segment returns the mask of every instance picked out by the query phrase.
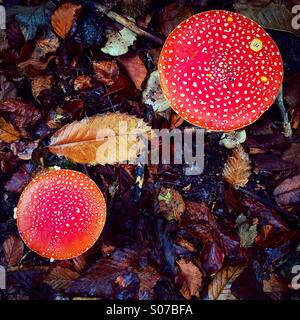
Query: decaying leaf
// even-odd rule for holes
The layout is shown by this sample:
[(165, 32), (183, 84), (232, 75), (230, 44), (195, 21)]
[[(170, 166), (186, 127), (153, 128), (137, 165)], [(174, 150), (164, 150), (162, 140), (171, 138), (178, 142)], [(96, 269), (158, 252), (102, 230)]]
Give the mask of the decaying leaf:
[(31, 84), (32, 88), (32, 92), (33, 96), (37, 99), (38, 95), (44, 90), (51, 88), (53, 77), (51, 76), (46, 76), (42, 75), (44, 76), (37, 76), (32, 79)]
[(163, 189), (162, 187), (158, 196), (160, 210), (163, 212), (167, 220), (179, 220), (182, 214), (185, 210), (185, 204), (183, 199), (179, 192), (173, 189), (165, 188), (163, 186)]
[(81, 5), (67, 2), (69, 3), (65, 3), (56, 10), (53, 14), (51, 18), (51, 24), (55, 33), (62, 38), (64, 38), (68, 35), (71, 28), (73, 24), (74, 20), (78, 15), (81, 9)]
[(143, 141), (139, 137), (143, 136), (147, 138), (151, 136), (151, 129), (143, 120), (127, 114), (122, 114), (117, 112), (100, 115), (74, 122), (62, 128), (53, 135), (48, 149), (53, 153), (60, 156), (64, 156), (74, 162), (93, 164), (111, 164), (130, 160), (133, 161), (137, 159), (137, 155), (144, 149), (145, 145)]
[(279, 3), (269, 2), (266, 6), (262, 7), (257, 7), (252, 5), (252, 2), (245, 3), (236, 3), (235, 6), (237, 12), (250, 18), (257, 22), (258, 24), (267, 29), (277, 30), (292, 33), (300, 37), (300, 31), (292, 27), (293, 13), (283, 4)]
[(85, 75), (81, 75), (77, 77), (74, 82), (74, 89), (77, 91), (87, 90), (91, 88), (92, 86), (91, 82), (91, 78), (89, 76)]
[(20, 71), (27, 71), (27, 69), (31, 70), (32, 69), (37, 71), (41, 71), (45, 70), (47, 66), (50, 61), (54, 56), (49, 56), (48, 54), (56, 52), (56, 51), (59, 46), (59, 41), (57, 37), (52, 33), (48, 33), (48, 37), (41, 39), (37, 40), (35, 49), (34, 50), (30, 58), (27, 60), (18, 64), (18, 67)]
[(24, 248), (24, 244), (22, 240), (21, 239), (14, 236), (11, 236), (11, 237), (5, 240), (3, 244), (3, 248), (6, 260), (7, 265), (9, 266), (13, 266), (17, 264), (19, 262), (23, 255)]
[(96, 78), (98, 81), (103, 83), (107, 85), (111, 85), (115, 83), (117, 80), (119, 76), (120, 71), (116, 61), (112, 60), (114, 61), (102, 61), (98, 62), (94, 61), (93, 63), (93, 67)]
[(245, 215), (241, 214), (240, 214), (236, 220), (238, 231), (240, 238), (240, 243), (241, 247), (245, 247), (247, 248), (253, 246), (254, 243), (257, 236), (257, 224), (252, 224), (251, 226), (248, 222), (248, 220)]
[(137, 38), (136, 34), (128, 29), (127, 28), (123, 28), (123, 29), (119, 31), (113, 30), (108, 30), (106, 33), (107, 40), (106, 44), (102, 49), (101, 47), (101, 51), (112, 56), (119, 56), (127, 53), (129, 48), (134, 42)]
[(242, 187), (246, 185), (251, 174), (251, 170), (250, 161), (248, 154), (246, 153), (241, 145), (238, 145), (233, 151), (232, 156), (229, 157), (223, 171), (223, 175), (226, 181), (230, 184), (236, 188)]
[(52, 289), (57, 290), (64, 290), (68, 288), (75, 279), (79, 278), (79, 274), (76, 272), (72, 271), (69, 269), (58, 266), (57, 266), (49, 272), (44, 281), (44, 283), (48, 284)]
[(20, 133), (16, 130), (14, 129), (13, 125), (2, 118), (0, 118), (0, 141), (2, 141), (10, 143), (16, 141), (20, 138)]
[(296, 205), (300, 203), (300, 175), (298, 175), (291, 178), (289, 178), (283, 181), (280, 185), (275, 188), (274, 193), (273, 192), (276, 202), (280, 205), (287, 206), (292, 205)]
[(158, 71), (156, 70), (151, 73), (151, 74), (147, 82), (145, 90), (143, 92), (142, 99), (143, 103), (147, 104), (151, 106), (155, 112), (162, 112), (168, 109), (170, 106), (169, 102), (165, 98), (160, 85), (158, 75)]
[(300, 168), (300, 143), (292, 143), (290, 148), (286, 150), (283, 154), (282, 159), (289, 162), (294, 164), (295, 165), (299, 168)]
[(180, 269), (183, 280), (183, 284), (180, 290), (183, 296), (187, 299), (191, 299), (192, 295), (193, 296), (199, 297), (199, 291), (202, 284), (202, 275), (199, 269), (192, 262), (188, 262), (187, 263), (185, 259), (180, 259), (177, 263)]
[(142, 83), (143, 83), (147, 75), (147, 70), (143, 62), (137, 54), (135, 55), (123, 56), (119, 58), (119, 60), (124, 67), (125, 67), (127, 71), (129, 76), (134, 83), (137, 89), (141, 90)]
[(215, 275), (211, 283), (209, 284), (208, 289), (208, 298), (211, 300), (236, 300), (236, 299), (231, 293), (230, 288), (235, 279), (241, 274), (245, 267), (246, 266), (226, 266)]

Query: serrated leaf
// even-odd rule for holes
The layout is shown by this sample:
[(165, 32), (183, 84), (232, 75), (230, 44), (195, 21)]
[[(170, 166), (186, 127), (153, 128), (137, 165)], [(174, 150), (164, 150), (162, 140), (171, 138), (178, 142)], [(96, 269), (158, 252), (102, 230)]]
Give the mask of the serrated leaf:
[(143, 140), (138, 137), (150, 137), (151, 129), (143, 120), (131, 115), (117, 113), (109, 113), (92, 117), (77, 121), (65, 126), (53, 135), (50, 142), (49, 149), (52, 153), (60, 156), (64, 156), (73, 162), (91, 164), (112, 164), (122, 162), (137, 160), (138, 154), (145, 146)]
[(258, 24), (267, 29), (271, 29), (295, 34), (296, 36), (300, 36), (300, 30), (297, 30), (292, 27), (292, 23), (293, 17), (292, 13), (285, 5), (278, 3), (271, 2), (263, 7), (256, 7), (250, 2), (240, 4), (238, 1), (235, 5), (237, 12), (250, 18), (257, 22)]
[(250, 161), (248, 154), (246, 153), (241, 145), (238, 145), (233, 151), (232, 155), (228, 158), (223, 171), (223, 175), (226, 181), (230, 184), (236, 188), (242, 187), (246, 185), (251, 174), (251, 170)]
[(57, 266), (49, 272), (44, 281), (47, 284), (53, 289), (56, 290), (65, 290), (70, 287), (70, 286), (75, 279), (79, 278), (80, 275), (76, 272), (72, 271), (69, 269), (58, 266)]
[(226, 266), (215, 275), (212, 281), (209, 285), (208, 288), (208, 298), (211, 300), (235, 300), (235, 298), (231, 293), (230, 289), (232, 284), (237, 277), (241, 274), (245, 267), (243, 266)]
[(69, 3), (65, 3), (57, 9), (53, 14), (51, 18), (51, 24), (55, 33), (62, 38), (64, 38), (68, 35), (73, 24), (74, 20), (77, 16), (81, 8), (81, 5), (77, 4)]
[(11, 236), (11, 237), (5, 240), (3, 244), (3, 248), (6, 261), (8, 266), (13, 266), (17, 264), (20, 260), (22, 257), (24, 250), (24, 244), (22, 240), (21, 239), (14, 236)]
[(9, 143), (14, 142), (20, 139), (20, 132), (16, 131), (12, 124), (6, 121), (5, 119), (1, 118), (0, 119), (0, 140)]

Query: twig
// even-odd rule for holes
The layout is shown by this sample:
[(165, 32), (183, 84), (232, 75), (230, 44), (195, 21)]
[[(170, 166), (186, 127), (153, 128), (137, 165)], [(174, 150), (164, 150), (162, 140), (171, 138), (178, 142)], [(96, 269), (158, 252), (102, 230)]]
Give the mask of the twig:
[(144, 30), (139, 27), (132, 21), (126, 18), (115, 12), (110, 10), (101, 4), (95, 3), (92, 5), (100, 12), (108, 17), (114, 21), (119, 23), (128, 29), (132, 31), (138, 35), (141, 36), (145, 37), (160, 45), (163, 45), (163, 40), (156, 36)]
[(278, 206), (272, 202), (268, 199), (263, 198), (258, 195), (254, 193), (250, 190), (244, 187), (239, 187), (238, 190), (250, 197), (259, 202), (265, 206), (276, 211), (278, 213), (279, 213), (283, 220), (287, 221), (289, 225), (294, 226), (298, 224), (300, 222), (298, 221), (293, 216), (292, 218), (291, 214), (286, 211), (282, 209)]
[(283, 99), (283, 85), (281, 85), (281, 86), (278, 97), (277, 98), (277, 104), (281, 113), (281, 115), (283, 122), (284, 135), (287, 137), (293, 136), (292, 135), (292, 131), (288, 113), (286, 110)]

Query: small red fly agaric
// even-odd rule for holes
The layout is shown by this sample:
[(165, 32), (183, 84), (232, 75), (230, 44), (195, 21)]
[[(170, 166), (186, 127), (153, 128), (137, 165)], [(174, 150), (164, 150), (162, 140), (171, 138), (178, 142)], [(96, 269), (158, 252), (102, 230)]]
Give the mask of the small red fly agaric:
[(280, 53), (272, 38), (255, 22), (248, 18), (235, 13), (219, 10), (215, 10), (194, 15), (176, 27), (168, 37), (161, 52), (158, 67), (160, 80), (163, 91), (172, 108), (183, 118), (192, 124), (215, 131), (231, 131), (247, 126), (255, 121), (272, 105), (278, 94), (283, 78), (283, 65)]
[(40, 175), (30, 183), (23, 192), (19, 201), (17, 209), (17, 223), (20, 234), (22, 238), (29, 248), (33, 251), (44, 257), (58, 260), (69, 259), (76, 257), (88, 250), (95, 242), (101, 233), (106, 219), (106, 206), (104, 196), (95, 183), (88, 177), (82, 173), (70, 170), (52, 170)]

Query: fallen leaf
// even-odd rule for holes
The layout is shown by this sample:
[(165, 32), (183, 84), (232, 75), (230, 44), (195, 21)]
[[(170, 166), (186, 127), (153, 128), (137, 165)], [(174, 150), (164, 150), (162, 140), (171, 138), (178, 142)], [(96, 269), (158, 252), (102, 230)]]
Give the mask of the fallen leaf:
[(13, 151), (14, 155), (17, 155), (19, 159), (24, 160), (31, 160), (33, 151), (38, 147), (38, 142), (31, 141), (25, 140), (26, 141), (22, 140), (10, 144), (10, 149)]
[(137, 54), (135, 55), (123, 56), (118, 59), (121, 63), (126, 69), (128, 73), (129, 76), (134, 83), (137, 89), (141, 90), (142, 83), (143, 83), (147, 75), (147, 70), (143, 62)]
[(240, 214), (236, 220), (238, 231), (240, 238), (240, 243), (241, 247), (252, 247), (254, 243), (257, 236), (257, 224), (252, 224), (251, 226), (248, 222), (248, 220), (245, 215), (241, 214)]
[(3, 248), (6, 261), (7, 265), (10, 267), (15, 265), (19, 262), (23, 255), (24, 249), (24, 244), (22, 240), (21, 239), (14, 236), (11, 236), (11, 237), (5, 240), (3, 244)]
[(147, 266), (145, 269), (141, 270), (136, 270), (140, 279), (139, 298), (141, 300), (151, 300), (155, 299), (155, 295), (154, 288), (156, 284), (160, 278), (160, 274), (157, 271), (157, 270), (150, 266)]
[(9, 143), (19, 140), (20, 136), (20, 134), (18, 131), (14, 129), (13, 125), (2, 118), (0, 118), (0, 140)]
[(233, 151), (232, 155), (228, 158), (223, 171), (223, 175), (226, 181), (230, 184), (236, 188), (242, 187), (246, 185), (251, 174), (251, 170), (250, 161), (248, 154), (246, 153), (241, 145), (238, 145)]
[[(110, 164), (132, 160), (136, 160), (138, 154), (145, 146), (142, 140), (138, 141), (138, 137), (142, 135), (148, 138), (151, 133), (151, 129), (143, 120), (127, 114), (122, 114), (117, 112), (99, 115), (74, 122), (65, 126), (53, 135), (50, 141), (49, 150), (53, 153), (60, 156), (64, 156), (74, 162), (94, 164)], [(124, 144), (124, 138), (127, 143), (127, 149), (125, 143), (124, 147), (118, 147)], [(124, 126), (120, 129), (119, 127), (122, 122)]]
[(193, 296), (199, 297), (199, 291), (202, 284), (202, 275), (199, 269), (192, 262), (188, 262), (187, 263), (185, 259), (180, 259), (177, 263), (180, 269), (183, 280), (183, 284), (180, 290), (183, 296), (187, 299), (191, 299), (192, 295)]
[(65, 3), (57, 9), (54, 12), (51, 17), (51, 24), (55, 33), (60, 37), (64, 39), (68, 35), (76, 17), (77, 17), (81, 9), (81, 5), (67, 2), (69, 3)]
[(226, 266), (215, 275), (212, 281), (208, 286), (208, 298), (211, 300), (236, 300), (236, 299), (231, 293), (230, 289), (232, 284), (237, 277), (241, 274), (245, 267), (246, 266)]
[(37, 40), (35, 48), (30, 58), (27, 60), (18, 64), (18, 67), (21, 72), (33, 72), (44, 71), (50, 61), (54, 56), (48, 55), (51, 53), (55, 53), (59, 45), (59, 41), (57, 37), (53, 33), (49, 33), (47, 37)]
[(254, 164), (258, 167), (259, 170), (266, 171), (282, 171), (290, 169), (292, 169), (295, 167), (291, 162), (287, 161), (286, 161), (275, 155), (271, 154), (258, 154), (254, 156), (253, 155), (253, 160)]
[(292, 163), (299, 168), (300, 168), (300, 143), (292, 143), (290, 148), (285, 151), (282, 156), (282, 159), (291, 163)]
[(16, 98), (17, 94), (17, 90), (16, 87), (13, 82), (7, 80), (5, 76), (4, 75), (0, 75), (0, 101), (5, 100), (11, 98)]
[(127, 53), (129, 48), (134, 42), (137, 38), (137, 35), (133, 32), (126, 28), (124, 28), (119, 31), (113, 30), (107, 30), (106, 33), (107, 41), (105, 45), (101, 50), (103, 52), (112, 56), (119, 56)]
[(91, 82), (91, 78), (89, 76), (85, 75), (81, 75), (77, 77), (74, 82), (74, 89), (77, 91), (87, 90), (91, 88), (92, 86)]
[(288, 291), (288, 287), (286, 283), (277, 275), (273, 273), (270, 274), (270, 279), (266, 280), (263, 280), (263, 291), (268, 293), (279, 292), (286, 292)]
[(206, 275), (210, 275), (214, 274), (219, 271), (222, 267), (224, 262), (225, 254), (224, 250), (223, 249), (218, 243), (214, 242), (206, 242), (203, 247), (200, 253), (199, 258), (200, 263), (201, 261), (202, 270), (205, 271)]
[(151, 74), (148, 80), (145, 88), (142, 95), (142, 102), (146, 104), (151, 106), (155, 112), (162, 112), (167, 110), (170, 106), (169, 102), (166, 99), (162, 91), (159, 81), (158, 75), (158, 71), (156, 70), (151, 73)]
[(284, 180), (281, 184), (276, 187), (273, 193), (274, 196), (276, 201), (279, 205), (288, 206), (298, 205), (300, 202), (300, 175), (298, 175), (291, 178)]
[(185, 210), (185, 204), (183, 199), (179, 192), (173, 189), (165, 188), (163, 186), (163, 189), (162, 187), (158, 196), (160, 211), (163, 212), (167, 220), (180, 220), (180, 218), (182, 214)]
[(44, 281), (43, 282), (49, 285), (52, 289), (57, 290), (66, 290), (72, 284), (75, 279), (79, 278), (80, 275), (76, 272), (72, 271), (69, 269), (58, 266), (57, 266), (48, 273)]
[(52, 76), (48, 76), (42, 75), (43, 76), (38, 76), (34, 77), (31, 81), (32, 92), (33, 96), (37, 99), (38, 96), (43, 90), (50, 89), (52, 85), (53, 79), (53, 77)]
[(135, 18), (143, 15), (148, 11), (151, 4), (151, 0), (123, 0), (120, 5), (120, 9), (123, 14), (130, 17)]
[(98, 81), (107, 85), (111, 85), (115, 83), (119, 76), (119, 68), (115, 60), (112, 61), (102, 61), (98, 62), (94, 61), (93, 63), (93, 67), (96, 78)]
[(257, 22), (258, 24), (267, 29), (271, 29), (281, 31), (292, 33), (298, 36), (300, 35), (300, 32), (292, 27), (291, 21), (293, 20), (293, 15), (291, 11), (284, 5), (279, 3), (269, 2), (266, 6), (262, 7), (257, 7), (253, 6), (251, 2), (241, 4), (237, 3), (235, 5), (237, 12), (250, 18)]

